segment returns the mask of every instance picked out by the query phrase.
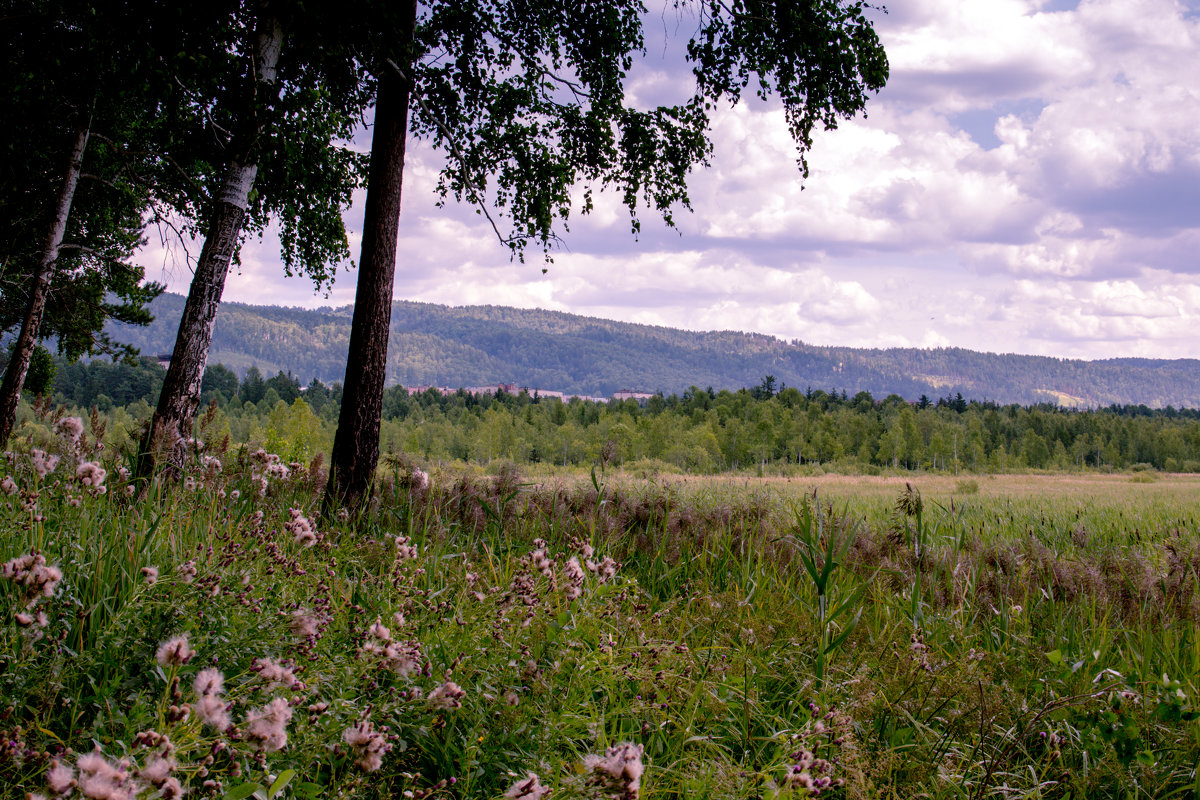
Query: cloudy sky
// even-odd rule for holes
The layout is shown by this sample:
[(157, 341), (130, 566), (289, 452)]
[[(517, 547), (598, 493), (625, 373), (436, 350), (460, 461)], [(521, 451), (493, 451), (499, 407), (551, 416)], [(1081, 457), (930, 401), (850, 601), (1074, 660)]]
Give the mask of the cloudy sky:
[[(869, 102), (868, 115), (817, 136), (803, 193), (779, 107), (755, 102), (724, 112), (715, 120), (713, 166), (690, 181), (694, 213), (677, 215), (678, 233), (646, 216), (640, 241), (630, 237), (627, 213), (614, 201), (601, 201), (592, 217), (578, 218), (546, 275), (538, 253), (517, 264), (471, 207), (435, 208), (433, 186), (441, 159), (427, 148), (409, 145), (395, 298), (459, 305), (495, 304), (543, 308), (671, 327), (755, 331), (810, 343), (861, 346), (959, 346), (980, 350), (1091, 358), (1125, 356), (1200, 357), (1200, 21), (1200, 0), (897, 0), (874, 18), (892, 65), (888, 86)], [(225, 299), (311, 307), (352, 303), (356, 271), (342, 272), (328, 297), (300, 278), (285, 279), (270, 240), (247, 244), (240, 273), (229, 276)], [(648, 53), (631, 74), (628, 89), (634, 99), (686, 94), (689, 76), (663, 39), (686, 29), (672, 11), (652, 10), (647, 19)], [(187, 268), (152, 246), (143, 255), (148, 277), (166, 278), (173, 291), (186, 291)], [(348, 217), (357, 253), (361, 202)]]

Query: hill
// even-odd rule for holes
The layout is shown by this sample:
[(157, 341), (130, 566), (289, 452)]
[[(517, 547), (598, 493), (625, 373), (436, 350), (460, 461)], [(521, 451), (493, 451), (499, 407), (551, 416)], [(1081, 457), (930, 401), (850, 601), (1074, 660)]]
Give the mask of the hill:
[[(878, 397), (894, 393), (911, 400), (962, 393), (967, 398), (1019, 404), (1048, 403), (1070, 406), (1138, 405), (1200, 407), (1200, 361), (1133, 358), (1092, 361), (978, 352), (957, 348), (918, 349), (912, 348), (868, 349), (814, 346), (759, 334), (726, 331), (698, 332), (612, 321), (559, 312), (491, 306), (454, 307), (403, 301), (394, 304), (389, 357), (389, 383), (463, 386), (505, 382), (567, 392), (605, 396), (622, 389), (680, 393), (692, 385), (722, 389), (757, 385), (768, 373), (790, 386), (870, 392)], [(217, 320), (210, 363), (222, 363), (240, 372), (255, 364), (266, 374), (291, 370), (303, 383), (315, 378), (328, 382), (342, 380), (349, 335), (352, 307), (308, 309), (223, 303)], [(184, 297), (167, 293), (153, 303), (156, 321), (146, 328), (112, 325), (109, 333), (151, 355), (171, 351)]]

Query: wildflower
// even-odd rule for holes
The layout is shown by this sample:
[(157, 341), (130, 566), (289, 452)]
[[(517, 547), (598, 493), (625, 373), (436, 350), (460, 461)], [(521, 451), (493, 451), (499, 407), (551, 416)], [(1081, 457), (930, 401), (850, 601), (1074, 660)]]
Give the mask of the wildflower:
[(78, 466), (76, 470), (76, 478), (85, 486), (98, 489), (103, 485), (107, 475), (107, 471), (101, 467), (99, 463), (88, 461), (82, 461)]
[(577, 557), (573, 557), (569, 559), (564, 567), (564, 571), (566, 579), (566, 584), (565, 594), (568, 601), (574, 600), (582, 595), (585, 575)]
[(538, 775), (530, 770), (525, 778), (515, 782), (503, 796), (517, 800), (539, 800), (551, 792), (551, 788), (541, 785)]
[(153, 566), (146, 566), (141, 569), (141, 573), (147, 585), (153, 586), (157, 581), (159, 573), (158, 568)]
[(412, 483), (414, 487), (425, 491), (429, 485), (429, 475), (419, 468), (414, 468), (412, 471)]
[(295, 543), (305, 548), (311, 547), (317, 543), (316, 531), (311, 521), (306, 518), (300, 509), (292, 508), (288, 510), (292, 518), (284, 527), (293, 534)]
[(544, 542), (539, 539), (534, 541), (538, 547), (531, 555), (532, 566), (537, 570), (547, 577), (553, 577), (553, 562), (548, 556), (544, 548)]
[(224, 676), (221, 671), (213, 667), (203, 669), (199, 672), (193, 682), (193, 689), (198, 697), (213, 696), (222, 694), (224, 690)]
[(427, 700), (430, 706), (439, 710), (450, 710), (461, 708), (462, 704), (461, 700), (467, 693), (452, 681), (447, 681), (429, 693)]
[(589, 571), (597, 574), (602, 582), (606, 582), (615, 576), (617, 566), (615, 561), (610, 556), (606, 556), (603, 560), (598, 563), (589, 559), (584, 561)]
[(287, 745), (286, 727), (292, 716), (292, 711), (286, 699), (277, 697), (262, 708), (251, 710), (247, 715), (245, 730), (246, 738), (255, 743), (263, 752), (276, 752)]
[(418, 552), (416, 547), (410, 544), (410, 538), (403, 535), (395, 537), (396, 557), (397, 561), (411, 560), (417, 557)]
[(82, 795), (93, 800), (131, 800), (135, 794), (124, 765), (110, 763), (98, 750), (81, 756), (76, 763), (80, 773), (77, 785)]
[(291, 612), (291, 619), (289, 627), (294, 636), (304, 639), (318, 635), (320, 622), (319, 618), (310, 611), (301, 607)]
[(364, 720), (358, 724), (344, 730), (342, 738), (351, 748), (356, 766), (367, 772), (374, 772), (381, 768), (383, 756), (392, 749), (392, 745), (388, 742), (385, 734), (375, 729), (370, 721)]
[(390, 630), (381, 623), (381, 618), (377, 617), (375, 622), (369, 628), (369, 634), (383, 641), (389, 641), (391, 638)]
[(196, 563), (193, 559), (179, 565), (175, 570), (184, 583), (191, 583), (199, 572), (196, 567)]
[(60, 460), (57, 455), (47, 455), (44, 451), (34, 448), (31, 452), (31, 462), (40, 479), (44, 479), (46, 475), (53, 472), (56, 468)]
[(196, 654), (189, 646), (188, 637), (186, 633), (167, 640), (161, 644), (156, 653), (156, 660), (162, 666), (181, 666), (187, 663)]
[(607, 749), (604, 757), (593, 755), (585, 756), (584, 765), (598, 780), (604, 790), (619, 793), (620, 797), (632, 800), (638, 797), (641, 776), (645, 770), (641, 758), (644, 749), (642, 745), (634, 745), (630, 743), (622, 743)]
[(162, 786), (170, 777), (177, 765), (176, 761), (172, 758), (166, 758), (155, 756), (148, 760), (146, 764), (137, 772), (139, 778), (158, 787)]
[(57, 795), (63, 795), (68, 793), (76, 786), (75, 773), (72, 768), (55, 759), (51, 764), (46, 776), (47, 783), (51, 791)]
[(291, 669), (272, 659), (265, 658), (263, 659), (256, 659), (252, 667), (268, 685), (268, 689), (284, 686), (294, 689), (299, 689), (303, 685)]
[(184, 792), (183, 788), (178, 779), (172, 776), (167, 779), (160, 787), (161, 796), (162, 800), (178, 800), (183, 797)]
[(19, 490), (17, 485), (11, 476), (6, 476), (0, 483), (0, 488), (6, 495), (15, 495)]
[(190, 492), (196, 491), (198, 484), (193, 476), (188, 476), (184, 482), (184, 487), (185, 491)]
[(81, 418), (72, 416), (70, 417), (65, 417), (56, 424), (56, 431), (71, 443), (74, 444), (78, 443), (82, 436), (84, 431), (84, 427)]
[(230, 492), (229, 496), (231, 500), (235, 501), (240, 498), (240, 490), (235, 489)]
[(41, 597), (52, 597), (63, 577), (61, 569), (53, 565), (48, 565), (44, 556), (39, 553), (32, 552), (12, 559), (0, 566), (0, 576), (11, 580), (23, 589), (27, 608), (31, 608)]
[(201, 695), (193, 706), (193, 709), (201, 722), (221, 732), (227, 731), (232, 724), (227, 705), (219, 694), (213, 694)]

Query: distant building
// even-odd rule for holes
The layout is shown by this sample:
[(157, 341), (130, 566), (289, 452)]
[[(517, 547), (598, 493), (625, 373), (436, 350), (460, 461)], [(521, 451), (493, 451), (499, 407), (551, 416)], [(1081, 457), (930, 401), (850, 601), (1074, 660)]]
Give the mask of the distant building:
[(640, 402), (655, 396), (655, 393), (623, 390), (614, 392), (612, 400), (622, 401), (631, 399)]
[(154, 357), (159, 366), (165, 369), (169, 368), (173, 353), (166, 354), (159, 354)]

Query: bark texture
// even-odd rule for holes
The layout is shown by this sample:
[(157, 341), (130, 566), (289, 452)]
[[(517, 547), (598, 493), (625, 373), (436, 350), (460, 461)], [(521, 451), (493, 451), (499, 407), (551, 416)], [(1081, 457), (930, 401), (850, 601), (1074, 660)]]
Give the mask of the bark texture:
[(256, 87), (240, 130), (236, 132), (230, 145), (230, 154), (220, 189), (215, 198), (203, 245), (180, 322), (175, 344), (152, 424), (139, 456), (137, 474), (140, 479), (148, 477), (162, 451), (173, 449), (178, 440), (189, 436), (201, 393), (201, 387), (217, 313), (231, 261), (238, 247), (257, 171), (254, 146), (262, 127), (261, 104), (278, 96), (277, 68), (284, 32), (276, 19), (265, 16), (260, 22), (256, 42)]
[[(401, 194), (410, 98), (410, 83), (391, 69), (386, 69), (378, 84), (361, 254), (344, 389), (324, 507), (327, 513), (335, 500), (346, 506), (355, 506), (368, 496), (378, 460), (382, 399), (385, 382)], [(409, 37), (415, 25), (416, 5), (413, 1)]]
[(52, 218), (48, 227), (42, 253), (33, 276), (26, 313), (0, 388), (0, 448), (6, 445), (14, 427), (18, 405), (43, 317), (53, 273), (64, 237), (90, 133), (91, 119), (89, 115), (84, 117), (76, 128)]

